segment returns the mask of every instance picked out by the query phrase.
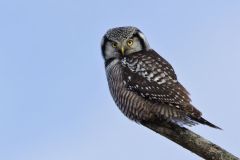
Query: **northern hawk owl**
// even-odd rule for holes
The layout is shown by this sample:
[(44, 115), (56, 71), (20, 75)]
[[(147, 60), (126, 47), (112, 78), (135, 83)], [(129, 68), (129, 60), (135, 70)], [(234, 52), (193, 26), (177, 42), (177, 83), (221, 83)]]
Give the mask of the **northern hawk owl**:
[(138, 28), (130, 26), (125, 27), (120, 27), (109, 29), (103, 37), (101, 45), (102, 53), (105, 63), (105, 67), (109, 88), (112, 96), (116, 104), (123, 113), (130, 119), (139, 123), (146, 122), (170, 122), (179, 125), (186, 125), (191, 126), (199, 123), (207, 125), (214, 128), (219, 128), (202, 117), (202, 113), (191, 104), (188, 91), (184, 88), (178, 80), (172, 66), (162, 57), (151, 48), (145, 36)]

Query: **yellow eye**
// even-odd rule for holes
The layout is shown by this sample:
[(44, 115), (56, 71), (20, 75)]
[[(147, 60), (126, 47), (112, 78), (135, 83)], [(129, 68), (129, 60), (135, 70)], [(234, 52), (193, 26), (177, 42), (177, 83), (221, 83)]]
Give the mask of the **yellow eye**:
[(130, 46), (134, 45), (133, 44), (133, 40), (131, 39), (127, 41), (127, 45)]
[(112, 47), (115, 48), (117, 47), (117, 43), (116, 42), (112, 42)]

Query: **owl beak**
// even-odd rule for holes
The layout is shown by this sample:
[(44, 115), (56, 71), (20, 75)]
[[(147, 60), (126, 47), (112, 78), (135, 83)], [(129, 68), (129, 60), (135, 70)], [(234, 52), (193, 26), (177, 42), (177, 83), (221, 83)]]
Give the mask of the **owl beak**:
[(124, 55), (125, 50), (123, 46), (122, 45), (121, 50), (122, 55)]

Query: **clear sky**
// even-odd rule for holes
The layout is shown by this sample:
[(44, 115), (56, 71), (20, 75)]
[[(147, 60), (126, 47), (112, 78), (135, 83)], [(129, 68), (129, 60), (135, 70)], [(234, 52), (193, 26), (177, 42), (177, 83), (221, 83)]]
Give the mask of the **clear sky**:
[(240, 0), (203, 0), (199, 1), (187, 0), (150, 1), (128, 0), (115, 1), (111, 0), (100, 1), (62, 0), (0, 0), (0, 160), (112, 160), (135, 159), (139, 160), (154, 159), (165, 159), (192, 160), (200, 158), (163, 137), (125, 118), (115, 105), (108, 90), (103, 61), (100, 50), (100, 41), (106, 30), (112, 27), (130, 25), (137, 26), (145, 33), (151, 46), (173, 65), (180, 81), (190, 92), (194, 105), (202, 111), (205, 118), (223, 128), (223, 132), (204, 126), (196, 126), (191, 129), (240, 157), (240, 129), (239, 125), (240, 115)]

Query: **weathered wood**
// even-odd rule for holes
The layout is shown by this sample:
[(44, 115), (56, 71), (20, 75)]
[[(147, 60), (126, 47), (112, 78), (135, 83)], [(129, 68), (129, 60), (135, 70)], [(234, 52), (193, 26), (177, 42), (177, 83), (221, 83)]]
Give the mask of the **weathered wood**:
[(160, 124), (162, 125), (157, 124), (145, 122), (141, 124), (143, 125), (154, 131), (167, 138), (187, 149), (203, 158), (207, 160), (239, 160), (239, 158), (228, 152), (222, 148), (211, 142), (202, 137), (186, 128), (182, 127), (172, 124), (171, 125), (167, 123), (165, 124)]

